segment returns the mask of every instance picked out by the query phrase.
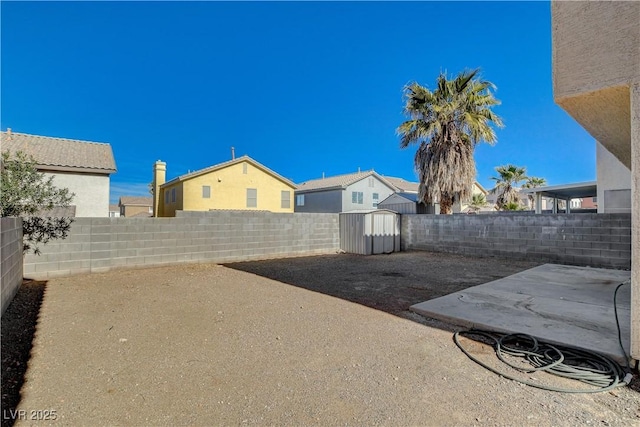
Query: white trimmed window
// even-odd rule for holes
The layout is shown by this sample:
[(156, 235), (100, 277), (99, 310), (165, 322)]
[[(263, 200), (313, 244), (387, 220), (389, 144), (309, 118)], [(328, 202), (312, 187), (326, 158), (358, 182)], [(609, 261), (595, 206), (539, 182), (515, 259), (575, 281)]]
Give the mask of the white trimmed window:
[(296, 195), (296, 206), (304, 206), (305, 204), (305, 195), (303, 194), (298, 194), (300, 195)]
[(363, 192), (354, 192), (356, 191), (352, 192), (352, 203), (355, 204), (363, 204)]
[(205, 198), (210, 198), (211, 194), (211, 187), (209, 186), (202, 186), (202, 197)]

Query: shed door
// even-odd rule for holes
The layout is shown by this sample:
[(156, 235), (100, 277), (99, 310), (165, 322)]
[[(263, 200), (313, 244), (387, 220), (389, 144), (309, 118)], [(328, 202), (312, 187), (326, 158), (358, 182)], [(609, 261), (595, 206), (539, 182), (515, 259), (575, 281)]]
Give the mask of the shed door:
[(390, 253), (394, 252), (395, 248), (396, 220), (396, 215), (384, 214), (374, 214), (372, 216), (372, 253), (375, 254)]

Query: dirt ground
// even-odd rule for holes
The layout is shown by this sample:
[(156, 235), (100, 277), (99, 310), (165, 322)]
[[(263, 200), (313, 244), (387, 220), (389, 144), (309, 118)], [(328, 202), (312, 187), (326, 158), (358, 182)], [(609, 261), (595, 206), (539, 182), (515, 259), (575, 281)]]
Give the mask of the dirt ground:
[[(22, 313), (32, 300), (37, 316), (2, 316), (3, 366), (3, 425), (13, 424), (5, 404), (6, 376), (5, 352), (23, 329), (26, 335), (16, 341), (28, 344), (30, 359), (17, 362), (27, 367), (17, 407), (17, 425), (344, 425), (481, 425), (634, 426), (640, 424), (640, 393), (627, 387), (599, 394), (563, 394), (527, 387), (492, 373), (470, 361), (452, 342), (452, 327), (406, 311), (411, 304), (520, 271), (535, 264), (418, 252), (370, 257), (340, 255), (233, 264), (228, 267), (206, 264), (118, 271), (50, 280), (46, 283), (24, 287), (6, 313)], [(582, 388), (582, 384), (542, 374), (527, 374), (522, 378), (562, 387)], [(500, 368), (490, 347), (465, 339), (470, 352)], [(280, 282), (243, 271), (281, 272)]]
[(502, 278), (539, 265), (537, 262), (510, 260), (502, 258), (476, 258), (450, 254), (421, 251), (401, 252), (377, 256), (364, 256), (349, 254), (343, 254), (246, 262), (226, 264), (230, 268), (237, 269), (310, 290), (333, 296), (403, 317), (412, 316), (408, 310), (411, 305), (449, 294), (474, 286)]

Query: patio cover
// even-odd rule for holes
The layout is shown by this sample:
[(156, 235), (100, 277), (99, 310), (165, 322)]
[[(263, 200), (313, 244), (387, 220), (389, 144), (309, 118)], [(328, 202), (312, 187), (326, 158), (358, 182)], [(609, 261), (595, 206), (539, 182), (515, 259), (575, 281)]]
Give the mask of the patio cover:
[[(534, 194), (536, 202), (536, 213), (541, 213), (541, 201), (542, 197), (546, 197), (568, 201), (576, 198), (597, 197), (597, 181), (586, 182), (551, 186), (540, 187), (528, 189), (522, 189), (521, 192), (525, 194)], [(569, 205), (567, 202), (567, 214), (569, 211)]]

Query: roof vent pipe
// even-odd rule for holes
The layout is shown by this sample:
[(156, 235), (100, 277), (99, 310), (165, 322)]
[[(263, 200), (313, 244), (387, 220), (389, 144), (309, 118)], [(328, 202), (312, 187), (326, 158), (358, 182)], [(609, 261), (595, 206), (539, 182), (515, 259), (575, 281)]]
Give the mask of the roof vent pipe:
[(235, 149), (232, 145), (231, 150), (232, 161), (233, 160), (235, 160)]

